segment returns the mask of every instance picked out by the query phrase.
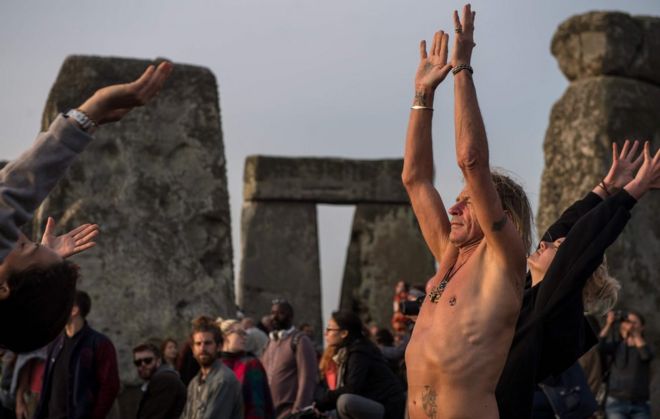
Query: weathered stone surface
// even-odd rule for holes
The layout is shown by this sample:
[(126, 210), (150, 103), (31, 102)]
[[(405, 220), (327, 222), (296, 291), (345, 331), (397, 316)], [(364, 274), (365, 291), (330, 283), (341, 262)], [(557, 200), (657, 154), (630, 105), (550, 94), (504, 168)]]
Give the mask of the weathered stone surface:
[(401, 174), (403, 162), (401, 159), (380, 160), (353, 160), (333, 158), (295, 158), (260, 156), (249, 156), (246, 161), (244, 175), (244, 201), (259, 201), (268, 200), (285, 201), (289, 200), (298, 201), (353, 204), (361, 202), (405, 203), (409, 202), (401, 181)]
[[(573, 82), (553, 108), (544, 144), (545, 160), (538, 217), (538, 229), (543, 232), (560, 214), (566, 207), (592, 189), (606, 173), (611, 163), (611, 143), (616, 140), (621, 145), (626, 138), (652, 140), (654, 150), (660, 149), (660, 126), (657, 119), (660, 114), (660, 88), (644, 82), (621, 77), (595, 77)], [(660, 193), (652, 191), (637, 204), (633, 211), (633, 215), (624, 232), (607, 253), (611, 273), (622, 283), (619, 307), (638, 309), (647, 319), (646, 334), (654, 348), (660, 347), (660, 293), (658, 289), (658, 273), (660, 269), (660, 224), (657, 219), (660, 212)], [(654, 412), (660, 412), (660, 364), (656, 358), (653, 367), (656, 372), (653, 379), (651, 396)], [(618, 28), (611, 28), (615, 33)]]
[(571, 83), (561, 99), (554, 105), (544, 143), (545, 165), (541, 187), (541, 193), (537, 223), (539, 231), (543, 231), (560, 213), (563, 209), (592, 188), (606, 173), (611, 162), (611, 146), (613, 139), (622, 144), (625, 138), (653, 140), (655, 149), (660, 146), (660, 126), (657, 121), (660, 110), (660, 88), (646, 83), (620, 77), (595, 77)]
[(660, 85), (660, 17), (634, 17), (624, 13), (614, 12), (591, 12), (572, 17), (560, 25), (552, 40), (551, 51), (558, 61), (561, 69), (568, 79), (573, 80), (586, 77), (605, 75), (613, 75), (634, 78)]
[(435, 273), (435, 261), (425, 243), (410, 205), (360, 204), (356, 207), (341, 293), (341, 308), (352, 310), (361, 314), (364, 321), (373, 321), (382, 327), (389, 327), (393, 311), (392, 301), (394, 294), (394, 285), (402, 279), (411, 284), (424, 284)]
[[(54, 216), (63, 230), (87, 222), (98, 222), (102, 232), (96, 248), (74, 258), (83, 272), (80, 287), (90, 293), (93, 301), (89, 322), (113, 340), (118, 351), (122, 378), (125, 382), (135, 380), (131, 349), (134, 345), (150, 337), (187, 336), (190, 320), (198, 314), (227, 315), (234, 312), (234, 296), (230, 220), (225, 163), (215, 78), (208, 69), (176, 64), (175, 69), (160, 95), (144, 108), (135, 110), (118, 123), (101, 127), (94, 140), (42, 206), (35, 219), (38, 232), (48, 214)], [(149, 61), (126, 59), (73, 56), (66, 59), (51, 92), (44, 112), (43, 125), (47, 126), (59, 112), (78, 105), (93, 92), (102, 86), (134, 79), (147, 67)]]
[(316, 206), (312, 203), (262, 202), (244, 202), (242, 212), (242, 254), (238, 298), (239, 306), (249, 315), (258, 318), (270, 312), (273, 299), (283, 298), (291, 303), (295, 311), (294, 323), (305, 322), (310, 323), (317, 330), (322, 330), (321, 311), (321, 290)]

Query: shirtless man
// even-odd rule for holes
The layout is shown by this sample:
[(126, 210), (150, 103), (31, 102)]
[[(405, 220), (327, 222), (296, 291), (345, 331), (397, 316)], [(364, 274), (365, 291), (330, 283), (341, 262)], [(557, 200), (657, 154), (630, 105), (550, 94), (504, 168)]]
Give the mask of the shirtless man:
[[(427, 292), (406, 353), (406, 360), (409, 389), (408, 409), (411, 418), (498, 418), (495, 389), (511, 343), (521, 302), (525, 275), (525, 260), (530, 241), (530, 208), (522, 189), (505, 176), (490, 173), (488, 145), (469, 65), (473, 47), (474, 13), (467, 4), (460, 17), (454, 12), (456, 35), (451, 61), (447, 63), (449, 35), (441, 31), (435, 34), (431, 48), (427, 55), (425, 40), (420, 45), (421, 60), (415, 78), (415, 95), (409, 121), (402, 178), (426, 242), (438, 262), (438, 271), (427, 285)], [(449, 210), (450, 220), (438, 192), (433, 185), (433, 170), (431, 127), (434, 91), (451, 70), (454, 74), (456, 145), (457, 162), (465, 179), (465, 187)]]

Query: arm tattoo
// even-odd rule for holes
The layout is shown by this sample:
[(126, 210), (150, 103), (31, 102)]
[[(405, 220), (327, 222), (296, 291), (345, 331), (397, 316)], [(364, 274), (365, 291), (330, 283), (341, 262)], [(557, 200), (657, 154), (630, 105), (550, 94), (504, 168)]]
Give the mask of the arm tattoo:
[(492, 225), (492, 231), (500, 231), (503, 229), (507, 222), (507, 218), (508, 218), (506, 214), (504, 214), (503, 218), (500, 220), (499, 221), (495, 221)]
[(414, 105), (417, 106), (427, 106), (426, 103), (424, 95), (424, 92), (420, 91), (416, 91), (415, 94)]
[(423, 409), (427, 417), (431, 419), (437, 419), (437, 407), (436, 402), (437, 394), (431, 386), (427, 385), (424, 389), (422, 396), (422, 403)]

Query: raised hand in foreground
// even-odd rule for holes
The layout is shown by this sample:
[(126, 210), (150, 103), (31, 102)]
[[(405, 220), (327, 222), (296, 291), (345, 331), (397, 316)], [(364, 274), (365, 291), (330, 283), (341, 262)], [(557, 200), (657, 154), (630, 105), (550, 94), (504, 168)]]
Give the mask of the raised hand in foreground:
[(44, 233), (41, 241), (41, 245), (50, 248), (63, 258), (67, 258), (91, 248), (97, 244), (92, 240), (99, 234), (99, 225), (87, 223), (77, 227), (67, 233), (57, 236), (55, 234), (56, 223), (52, 217), (48, 217)]
[(98, 125), (119, 120), (133, 108), (144, 105), (159, 92), (171, 72), (173, 64), (165, 60), (157, 66), (150, 65), (140, 77), (133, 82), (108, 86), (98, 90), (78, 108)]

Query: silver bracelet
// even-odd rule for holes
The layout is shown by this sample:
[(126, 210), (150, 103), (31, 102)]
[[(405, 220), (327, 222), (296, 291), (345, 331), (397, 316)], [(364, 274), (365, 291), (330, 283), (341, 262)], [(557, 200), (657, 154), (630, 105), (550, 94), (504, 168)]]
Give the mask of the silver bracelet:
[(428, 110), (432, 111), (435, 110), (431, 107), (428, 107), (420, 105), (415, 105), (411, 106), (411, 109), (416, 110)]
[(453, 75), (455, 75), (461, 71), (464, 70), (468, 70), (470, 74), (473, 74), (473, 68), (468, 64), (460, 64), (455, 67), (452, 70)]

